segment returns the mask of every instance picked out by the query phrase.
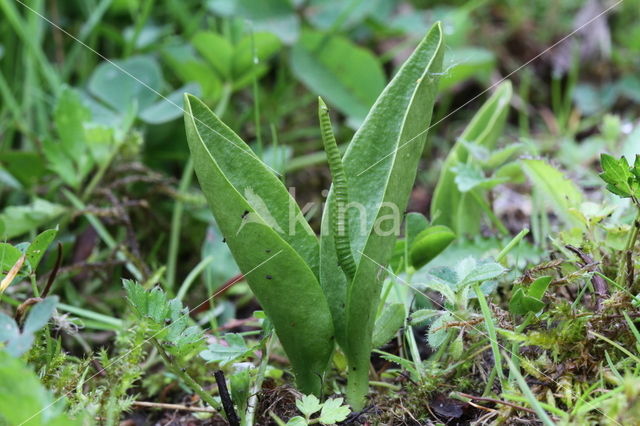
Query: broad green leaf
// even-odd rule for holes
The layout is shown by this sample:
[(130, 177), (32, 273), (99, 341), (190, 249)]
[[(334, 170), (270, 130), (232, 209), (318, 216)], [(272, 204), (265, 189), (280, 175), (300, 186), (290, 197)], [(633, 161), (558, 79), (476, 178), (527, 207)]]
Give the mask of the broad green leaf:
[(404, 304), (400, 303), (394, 303), (384, 307), (382, 313), (375, 323), (372, 340), (372, 347), (377, 348), (384, 345), (392, 339), (403, 325), (406, 317), (406, 310)]
[(350, 403), (359, 408), (368, 386), (367, 375), (373, 329), (384, 270), (392, 254), (396, 238), (394, 228), (399, 228), (402, 213), (406, 207), (426, 138), (437, 90), (438, 74), (441, 70), (443, 43), (440, 24), (436, 24), (424, 38), (380, 96), (361, 127), (354, 136), (345, 153), (343, 161), (349, 187), (349, 203), (362, 205), (362, 209), (348, 209), (351, 246), (358, 268), (352, 283), (348, 284), (344, 275), (338, 267), (334, 239), (328, 232), (334, 197), (332, 189), (323, 215), (321, 245), (322, 258), (321, 281), (332, 310), (337, 337), (349, 360)]
[(291, 54), (291, 65), (295, 76), (314, 92), (320, 95), (329, 103), (358, 123), (364, 120), (369, 110), (384, 87), (385, 83), (385, 77), (380, 64), (376, 57), (366, 49), (357, 46), (347, 39), (343, 37), (308, 30), (303, 32), (301, 37), (293, 47)]
[(219, 227), (230, 249), (256, 297), (273, 323), (277, 334), (292, 364), (300, 389), (306, 393), (319, 393), (322, 377), (334, 347), (334, 335), (329, 308), (317, 279), (318, 263), (318, 242), (313, 232), (302, 216), (296, 203), (279, 180), (235, 133), (225, 125), (197, 98), (187, 95), (185, 120), (189, 145), (198, 179)]
[(528, 291), (528, 295), (534, 298), (538, 299), (542, 299), (543, 296), (552, 280), (552, 276), (544, 276), (536, 279), (530, 286)]
[(282, 45), (279, 39), (274, 35), (270, 33), (254, 33), (253, 36), (249, 35), (244, 37), (236, 44), (232, 64), (232, 69), (236, 80), (247, 79), (246, 75), (250, 73), (257, 68), (254, 62), (254, 50), (255, 56), (258, 60), (258, 65), (266, 61), (277, 53), (281, 49)]
[(462, 48), (455, 48), (447, 51), (445, 55), (444, 62), (445, 71), (441, 79), (440, 86), (440, 90), (444, 91), (457, 84), (473, 77), (482, 81), (487, 81), (491, 73), (495, 67), (495, 58), (492, 52), (486, 49), (475, 47), (466, 47)]
[(343, 398), (334, 398), (324, 401), (319, 418), (322, 424), (329, 425), (344, 421), (350, 413), (349, 407), (343, 405)]
[(232, 74), (232, 63), (234, 52), (234, 47), (228, 40), (221, 35), (211, 31), (204, 31), (196, 34), (191, 41), (202, 57), (206, 59), (208, 63), (218, 74), (223, 80), (231, 80)]
[(54, 119), (60, 140), (69, 155), (74, 155), (75, 153), (84, 149), (84, 123), (91, 119), (91, 112), (82, 102), (79, 94), (71, 88), (65, 87), (62, 92), (57, 102), (54, 112)]
[(267, 1), (243, 0), (209, 0), (207, 3), (208, 8), (218, 15), (230, 17), (241, 17), (249, 21), (252, 29), (257, 32), (264, 31), (274, 34), (280, 38), (285, 44), (292, 44), (297, 40), (300, 28), (300, 20), (290, 0), (271, 0)]
[(423, 214), (415, 212), (411, 212), (406, 215), (406, 242), (410, 248), (416, 238), (429, 224), (428, 220)]
[(189, 84), (176, 90), (164, 98), (160, 99), (153, 104), (141, 110), (139, 116), (144, 122), (151, 124), (159, 124), (171, 121), (179, 117), (183, 114), (182, 104), (183, 98), (185, 92), (193, 93), (200, 96), (200, 87), (196, 84)]
[(51, 203), (45, 200), (36, 198), (31, 204), (18, 206), (8, 206), (0, 215), (0, 221), (4, 224), (5, 232), (3, 238), (10, 239), (24, 234), (50, 222), (62, 215), (67, 210), (63, 206)]
[(0, 276), (2, 276), (12, 268), (20, 258), (22, 256), (22, 252), (17, 248), (10, 244), (6, 243), (0, 243)]
[(418, 269), (430, 262), (450, 245), (456, 237), (455, 233), (447, 227), (442, 225), (434, 225), (425, 229), (416, 236), (410, 247), (410, 261), (414, 268)]
[(481, 107), (452, 148), (442, 166), (439, 179), (435, 188), (431, 206), (431, 217), (434, 218), (434, 223), (449, 226), (459, 235), (467, 233), (473, 235), (478, 234), (482, 214), (479, 206), (473, 200), (461, 193), (455, 182), (456, 176), (454, 169), (457, 165), (467, 163), (469, 159), (469, 151), (463, 142), (468, 142), (484, 147), (489, 150), (493, 149), (505, 123), (512, 92), (511, 82), (507, 81), (498, 86), (494, 93)]
[(52, 316), (58, 303), (58, 296), (49, 296), (31, 308), (23, 326), (23, 333), (28, 334), (32, 334), (44, 327), (48, 322)]
[(523, 159), (521, 162), (525, 172), (535, 187), (546, 199), (550, 201), (549, 205), (566, 223), (581, 226), (581, 222), (571, 213), (571, 210), (578, 209), (583, 200), (582, 193), (575, 183), (568, 179), (558, 170), (543, 160), (535, 159)]
[(51, 229), (43, 232), (38, 235), (29, 245), (26, 251), (26, 258), (30, 265), (31, 269), (35, 271), (47, 249), (56, 237), (57, 233), (57, 229)]
[[(35, 152), (12, 150), (6, 150), (0, 154), (0, 163), (10, 175), (25, 186), (30, 187), (37, 183), (42, 176), (46, 173), (46, 167), (44, 159), (39, 153)], [(12, 179), (15, 185), (18, 183)], [(5, 184), (5, 181), (0, 183)]]
[(104, 62), (97, 67), (90, 78), (88, 86), (90, 93), (107, 104), (116, 111), (124, 113), (132, 103), (136, 101), (139, 111), (151, 105), (159, 95), (153, 91), (159, 92), (162, 88), (163, 82), (160, 68), (155, 59), (147, 56), (137, 56), (122, 60), (118, 60), (110, 62)]
[(309, 0), (307, 9), (305, 16), (312, 25), (319, 29), (337, 31), (351, 28), (360, 23), (369, 15), (382, 6), (386, 0), (349, 1), (337, 0)]
[(309, 417), (313, 414), (319, 411), (322, 407), (322, 405), (318, 399), (315, 395), (305, 395), (300, 399), (296, 401), (296, 406), (301, 413), (307, 417)]
[(195, 49), (189, 44), (183, 44), (181, 45), (169, 46), (162, 51), (162, 56), (164, 60), (183, 83), (190, 83), (195, 82), (199, 84), (206, 99), (217, 100), (222, 90), (221, 78), (211, 71), (211, 67), (202, 59), (197, 55)]

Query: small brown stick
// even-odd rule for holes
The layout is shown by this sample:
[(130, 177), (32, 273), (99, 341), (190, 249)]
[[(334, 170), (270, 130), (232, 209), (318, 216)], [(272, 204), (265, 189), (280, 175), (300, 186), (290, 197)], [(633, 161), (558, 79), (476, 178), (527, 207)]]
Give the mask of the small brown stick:
[(235, 411), (234, 405), (229, 393), (227, 386), (226, 381), (224, 374), (222, 370), (218, 370), (214, 372), (214, 376), (217, 384), (220, 397), (223, 407), (230, 425), (231, 426), (240, 426), (240, 422)]
[(137, 407), (154, 408), (170, 410), (176, 410), (194, 412), (200, 412), (217, 414), (217, 411), (213, 409), (205, 407), (195, 407), (178, 404), (162, 403), (151, 402), (141, 401), (136, 401), (131, 404)]
[(62, 244), (58, 241), (57, 246), (58, 251), (56, 261), (54, 267), (49, 275), (47, 282), (42, 292), (41, 297), (46, 298), (52, 286), (59, 271), (61, 265), (63, 254)]
[[(596, 306), (596, 311), (599, 312), (603, 309), (603, 300), (608, 297), (608, 291), (606, 283), (604, 279), (598, 274), (594, 274), (591, 279), (591, 283), (593, 284), (595, 292)], [(589, 256), (582, 251), (575, 247), (570, 245), (566, 245), (565, 247), (574, 253), (580, 258), (584, 265), (594, 264), (594, 260)], [(597, 267), (594, 267), (598, 273), (599, 272)]]
[(37, 297), (33, 297), (35, 298), (30, 298), (25, 300), (24, 302), (20, 304), (16, 310), (15, 317), (14, 315), (15, 322), (19, 324), (27, 309), (29, 307), (42, 301), (44, 299)]

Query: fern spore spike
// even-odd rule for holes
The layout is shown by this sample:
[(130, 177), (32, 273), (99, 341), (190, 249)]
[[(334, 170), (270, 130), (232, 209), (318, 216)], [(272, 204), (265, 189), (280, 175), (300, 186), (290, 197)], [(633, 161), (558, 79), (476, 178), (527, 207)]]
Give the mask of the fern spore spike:
[(331, 231), (334, 238), (339, 265), (349, 280), (352, 280), (356, 271), (356, 265), (351, 251), (348, 219), (346, 215), (346, 210), (348, 203), (348, 184), (341, 157), (333, 131), (328, 109), (322, 98), (318, 97), (318, 102), (319, 105), (318, 110), (322, 139), (327, 156), (330, 170), (333, 179), (334, 195), (331, 220)]

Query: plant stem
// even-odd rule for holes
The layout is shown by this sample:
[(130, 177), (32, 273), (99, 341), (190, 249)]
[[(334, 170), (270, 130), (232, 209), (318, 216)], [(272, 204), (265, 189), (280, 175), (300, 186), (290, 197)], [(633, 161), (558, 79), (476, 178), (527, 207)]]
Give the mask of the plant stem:
[(494, 358), (495, 367), (503, 389), (505, 389), (505, 382), (504, 374), (502, 370), (502, 359), (497, 338), (497, 334), (493, 323), (493, 319), (486, 299), (478, 283), (473, 284), (473, 288), (479, 303), (484, 319), (485, 325), (490, 342)]
[(258, 370), (258, 373), (249, 399), (247, 405), (246, 413), (243, 419), (243, 426), (252, 426), (254, 423), (255, 412), (258, 404), (258, 394), (262, 387), (262, 385), (265, 375), (271, 351), (272, 333), (271, 334), (263, 345), (262, 350), (262, 356)]
[(529, 229), (525, 228), (516, 235), (500, 252), (495, 258), (496, 262), (500, 262), (529, 232)]
[(169, 369), (177, 376), (192, 390), (200, 397), (202, 401), (208, 404), (213, 408), (220, 411), (222, 405), (216, 401), (210, 394), (185, 371), (181, 368), (175, 365), (175, 361), (171, 359), (170, 355), (165, 350), (156, 338), (151, 338), (151, 341)]
[(640, 206), (637, 205), (638, 211), (634, 220), (632, 224), (632, 229), (628, 239), (625, 246), (623, 259), (622, 259), (619, 264), (616, 278), (616, 282), (623, 283), (627, 280), (624, 280), (624, 274), (627, 268), (627, 259), (626, 254), (633, 251), (638, 237), (638, 228), (640, 224)]

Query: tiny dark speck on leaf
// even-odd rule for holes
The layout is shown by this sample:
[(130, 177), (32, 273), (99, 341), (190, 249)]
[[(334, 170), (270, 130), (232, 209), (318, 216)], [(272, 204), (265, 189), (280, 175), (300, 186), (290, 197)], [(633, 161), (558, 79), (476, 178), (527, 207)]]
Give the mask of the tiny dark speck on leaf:
[(223, 238), (222, 241), (224, 243), (226, 243), (226, 238)]
[(267, 253), (271, 253), (271, 251), (272, 250), (268, 249), (264, 251)]
[(249, 213), (249, 211), (247, 210), (245, 210), (241, 217), (244, 219)]
[(264, 277), (268, 280), (271, 280), (273, 277), (271, 275), (267, 275)]

